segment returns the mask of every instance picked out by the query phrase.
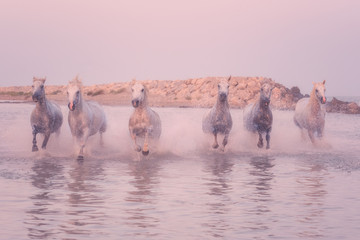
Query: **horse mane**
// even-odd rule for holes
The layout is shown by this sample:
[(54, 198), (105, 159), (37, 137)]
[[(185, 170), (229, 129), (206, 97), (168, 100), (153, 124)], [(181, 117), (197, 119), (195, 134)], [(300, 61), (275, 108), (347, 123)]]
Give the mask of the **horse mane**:
[(82, 85), (82, 81), (77, 75), (73, 80), (69, 81), (69, 86), (76, 86), (80, 88), (80, 90), (82, 90), (83, 84)]
[(40, 78), (38, 78), (34, 76), (33, 78), (33, 82), (38, 81), (40, 81), (44, 84), (46, 80), (46, 77)]

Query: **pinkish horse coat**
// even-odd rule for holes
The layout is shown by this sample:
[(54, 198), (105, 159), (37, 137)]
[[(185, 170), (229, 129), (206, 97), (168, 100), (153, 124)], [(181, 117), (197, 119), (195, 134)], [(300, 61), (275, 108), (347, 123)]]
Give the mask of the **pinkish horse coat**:
[(39, 133), (44, 134), (44, 139), (42, 145), (42, 149), (45, 149), (51, 133), (59, 133), (63, 120), (62, 112), (59, 106), (55, 103), (46, 99), (44, 85), (46, 78), (40, 79), (34, 77), (32, 86), (33, 90), (32, 98), (36, 105), (35, 109), (32, 111), (30, 120), (32, 129), (33, 141), (32, 152), (38, 151), (36, 136)]
[(313, 83), (314, 86), (309, 98), (303, 98), (297, 102), (295, 111), (294, 120), (295, 124), (302, 130), (307, 130), (308, 135), (312, 143), (315, 143), (316, 137), (321, 140), (323, 133), (325, 122), (325, 115), (326, 111), (325, 106), (326, 101), (325, 92), (325, 81), (318, 83)]
[[(132, 93), (132, 99), (131, 103), (134, 108), (134, 111), (129, 120), (129, 130), (131, 137), (134, 142), (134, 149), (138, 152), (142, 151), (142, 154), (145, 156), (149, 154), (149, 143), (150, 139), (155, 140), (159, 139), (161, 132), (161, 121), (159, 115), (153, 110), (148, 106), (147, 99), (147, 90), (141, 83), (136, 83), (131, 87)], [(141, 137), (144, 141), (142, 148), (138, 143), (137, 139)]]
[(221, 150), (224, 151), (226, 144), (227, 146), (229, 134), (232, 128), (232, 119), (229, 108), (228, 98), (229, 90), (229, 86), (228, 82), (231, 78), (231, 77), (226, 81), (221, 81), (218, 85), (218, 94), (217, 101), (213, 107), (204, 115), (202, 123), (202, 128), (204, 133), (208, 133), (213, 134), (214, 138), (214, 142), (212, 146), (215, 149), (219, 147), (218, 140), (217, 141), (218, 134), (224, 135), (224, 140), (223, 138)]
[(68, 99), (69, 103), (68, 106), (69, 110), (68, 121), (72, 135), (76, 140), (80, 147), (80, 151), (77, 160), (84, 160), (83, 150), (89, 137), (99, 132), (100, 136), (100, 144), (102, 144), (102, 133), (106, 132), (107, 124), (106, 117), (103, 109), (98, 103), (90, 101), (84, 101), (82, 94), (82, 84), (80, 80), (76, 77), (74, 80), (70, 81), (67, 88)]

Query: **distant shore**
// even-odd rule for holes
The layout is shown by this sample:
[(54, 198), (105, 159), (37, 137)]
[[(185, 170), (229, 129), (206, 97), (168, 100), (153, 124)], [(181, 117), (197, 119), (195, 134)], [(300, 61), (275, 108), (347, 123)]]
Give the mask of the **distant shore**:
[[(149, 105), (157, 107), (211, 107), (215, 103), (217, 94), (217, 83), (223, 79), (227, 79), (227, 77), (208, 77), (204, 78), (197, 78), (185, 80), (153, 80), (137, 81), (145, 85), (149, 92)], [(272, 109), (289, 110), (294, 110), (297, 101), (307, 95), (302, 94), (298, 87), (288, 88), (276, 82), (269, 78), (259, 77), (231, 77), (229, 82), (230, 86), (229, 95), (229, 103), (232, 108), (243, 108), (247, 105), (253, 102), (258, 98), (261, 86), (265, 82), (272, 84), (274, 88), (272, 92), (271, 105)], [(130, 105), (131, 97), (131, 86), (135, 81), (121, 82), (86, 86), (84, 81), (83, 94), (85, 99), (97, 101), (102, 104), (126, 106)], [(31, 102), (31, 80), (27, 86), (0, 87), (0, 101), (14, 101)], [(52, 85), (49, 79), (45, 84), (46, 97), (61, 104), (67, 104), (66, 85)], [(360, 114), (360, 109), (357, 103), (349, 102), (344, 102), (335, 98), (327, 104), (327, 111), (356, 114)]]

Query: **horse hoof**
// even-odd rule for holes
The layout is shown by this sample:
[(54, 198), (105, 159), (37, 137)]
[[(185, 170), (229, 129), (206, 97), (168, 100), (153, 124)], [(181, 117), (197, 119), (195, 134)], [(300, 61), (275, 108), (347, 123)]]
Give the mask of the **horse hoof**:
[(267, 146), (266, 148), (267, 150), (270, 149), (270, 146)]
[(146, 156), (149, 154), (149, 150), (145, 151), (142, 151), (142, 153), (145, 157)]
[(211, 146), (215, 149), (216, 149), (220, 146), (217, 144), (215, 144)]
[(32, 148), (32, 152), (34, 152), (38, 151), (38, 147), (37, 146), (33, 146)]
[(141, 147), (136, 147), (133, 149), (137, 152), (140, 152), (141, 151)]
[(83, 161), (84, 160), (84, 156), (83, 155), (79, 155), (77, 158), (78, 161)]
[(263, 143), (259, 143), (257, 144), (258, 148), (263, 148)]

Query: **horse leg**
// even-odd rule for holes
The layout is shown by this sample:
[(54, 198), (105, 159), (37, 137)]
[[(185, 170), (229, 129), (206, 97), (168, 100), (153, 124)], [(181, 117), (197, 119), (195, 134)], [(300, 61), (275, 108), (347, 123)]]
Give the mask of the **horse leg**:
[(308, 135), (312, 143), (315, 144), (315, 140), (313, 132), (310, 130), (308, 130)]
[(258, 148), (262, 148), (263, 146), (263, 138), (261, 133), (259, 132), (258, 131), (259, 139), (257, 144)]
[(219, 146), (217, 139), (217, 132), (215, 132), (214, 135), (214, 142), (212, 146), (214, 149), (217, 149)]
[(321, 139), (323, 136), (323, 128), (319, 127), (317, 130), (317, 134), (319, 139)]
[(84, 134), (83, 135), (81, 139), (80, 137), (80, 149), (79, 154), (77, 158), (77, 160), (84, 160), (84, 150), (87, 140), (89, 136), (89, 130), (87, 129), (88, 130), (84, 130)]
[(270, 132), (269, 129), (266, 133), (266, 140), (267, 142), (266, 149), (270, 149)]
[(36, 138), (37, 132), (34, 126), (33, 129), (33, 133), (32, 131), (33, 137), (33, 142), (32, 140), (33, 145), (32, 148), (32, 152), (38, 151), (37, 143)]
[(50, 135), (50, 131), (48, 131), (43, 135), (45, 135), (44, 138), (42, 145), (42, 149), (46, 149), (47, 143), (49, 139)]
[(144, 143), (142, 150), (142, 154), (145, 156), (147, 156), (149, 154), (148, 139), (148, 134), (149, 130), (147, 129), (145, 134)]
[(104, 143), (102, 133), (104, 133), (100, 131), (99, 133), (100, 135), (100, 146), (103, 147), (104, 147)]
[(222, 144), (223, 146), (221, 150), (224, 151), (225, 149), (226, 144), (227, 146), (228, 141), (229, 133), (226, 133), (223, 140)]
[(136, 138), (136, 134), (133, 133), (133, 129), (130, 129), (131, 138), (133, 139), (134, 143), (134, 149), (136, 152), (140, 152), (141, 151), (141, 147), (137, 144)]

